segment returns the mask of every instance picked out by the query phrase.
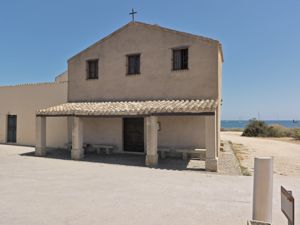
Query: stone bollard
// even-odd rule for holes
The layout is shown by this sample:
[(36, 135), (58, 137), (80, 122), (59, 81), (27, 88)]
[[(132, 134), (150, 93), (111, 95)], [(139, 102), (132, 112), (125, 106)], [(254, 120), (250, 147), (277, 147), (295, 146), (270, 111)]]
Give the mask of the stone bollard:
[(247, 225), (271, 225), (271, 223), (269, 223), (258, 221), (251, 220), (247, 222)]
[(272, 219), (272, 209), (273, 187), (273, 161), (272, 157), (259, 157), (255, 158), (254, 165), (254, 172), (253, 195), (253, 212), (252, 219), (258, 221), (262, 221), (267, 223), (271, 223)]

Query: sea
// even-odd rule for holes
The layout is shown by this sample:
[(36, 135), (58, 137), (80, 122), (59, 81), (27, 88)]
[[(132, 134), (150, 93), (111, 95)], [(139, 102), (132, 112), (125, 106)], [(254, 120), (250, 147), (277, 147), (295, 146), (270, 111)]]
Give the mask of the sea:
[[(221, 127), (226, 129), (237, 128), (245, 128), (249, 122), (249, 120), (222, 120), (221, 123)], [(299, 121), (287, 120), (265, 120), (265, 121), (268, 125), (272, 125), (276, 124), (289, 128), (300, 128), (300, 119)]]

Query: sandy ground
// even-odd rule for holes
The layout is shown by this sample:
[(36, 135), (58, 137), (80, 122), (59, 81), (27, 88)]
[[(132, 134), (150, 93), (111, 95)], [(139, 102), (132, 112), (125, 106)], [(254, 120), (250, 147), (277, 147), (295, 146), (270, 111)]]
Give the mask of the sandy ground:
[(246, 151), (241, 152), (244, 154), (243, 160), (241, 161), (242, 165), (248, 167), (253, 172), (254, 158), (256, 156), (270, 156), (274, 157), (274, 173), (287, 176), (293, 176), (300, 177), (300, 144), (291, 143), (274, 139), (260, 138), (246, 137), (240, 136), (242, 132), (221, 132), (221, 136), (222, 140), (229, 141), (236, 143), (242, 144), (246, 147)]
[[(0, 225), (51, 225), (55, 224), (64, 225), (91, 225), (95, 224), (120, 225), (160, 225), (164, 224), (181, 225), (201, 224), (206, 225), (210, 224), (219, 225), (237, 225), (246, 224), (246, 220), (251, 217), (252, 177), (222, 175), (197, 171), (161, 169), (153, 169), (141, 166), (124, 165), (100, 162), (73, 161), (68, 159), (42, 158), (22, 154), (33, 151), (33, 148), (20, 147), (0, 145)], [(274, 224), (286, 224), (286, 220), (280, 211), (279, 192), (281, 185), (293, 190), (296, 199), (300, 199), (300, 178), (275, 175), (274, 180), (274, 199), (273, 218)], [(298, 221), (300, 221), (300, 203), (296, 207)]]
[(269, 139), (273, 140), (286, 142), (291, 143), (297, 144), (300, 145), (300, 140), (296, 140), (295, 138), (287, 137), (282, 137), (280, 138), (261, 138), (264, 139)]

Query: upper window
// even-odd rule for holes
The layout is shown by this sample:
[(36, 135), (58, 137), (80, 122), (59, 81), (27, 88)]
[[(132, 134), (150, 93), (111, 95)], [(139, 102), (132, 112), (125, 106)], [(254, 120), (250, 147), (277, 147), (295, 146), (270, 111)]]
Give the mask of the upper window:
[(98, 79), (98, 59), (94, 59), (96, 60), (88, 60), (87, 63), (87, 79)]
[(184, 70), (188, 69), (188, 48), (183, 48), (185, 49), (173, 49), (173, 70)]
[(128, 55), (127, 58), (127, 74), (129, 75), (140, 74), (140, 54), (135, 54), (133, 55)]

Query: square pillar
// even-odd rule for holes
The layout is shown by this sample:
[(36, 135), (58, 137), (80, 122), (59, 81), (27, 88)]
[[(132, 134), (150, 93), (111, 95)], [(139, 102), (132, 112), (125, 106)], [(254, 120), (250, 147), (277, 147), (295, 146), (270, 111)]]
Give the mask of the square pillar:
[(36, 138), (35, 155), (38, 156), (45, 156), (46, 154), (46, 117), (37, 116), (36, 119)]
[(67, 129), (68, 135), (67, 137), (68, 143), (72, 143), (72, 133), (73, 121), (73, 117), (67, 117)]
[(158, 162), (157, 145), (158, 128), (157, 121), (157, 117), (155, 116), (147, 116), (149, 117), (145, 117), (144, 122), (145, 120), (145, 141), (146, 157), (145, 164), (148, 166), (156, 166)]
[(71, 159), (76, 160), (80, 160), (84, 158), (83, 139), (83, 123), (82, 119), (78, 117), (74, 117), (73, 121), (72, 132), (72, 146), (71, 155)]
[(220, 129), (221, 131), (221, 121), (220, 119), (221, 115), (220, 104), (216, 110), (216, 127), (217, 125), (216, 131), (217, 147), (217, 157), (219, 156), (219, 152), (221, 144)]
[(217, 148), (218, 143), (217, 136), (218, 138), (217, 126), (216, 115), (212, 115), (210, 116), (206, 116), (205, 119), (205, 137), (206, 153), (206, 157), (205, 166), (206, 170), (211, 171), (217, 171), (218, 163), (217, 153), (218, 149)]

